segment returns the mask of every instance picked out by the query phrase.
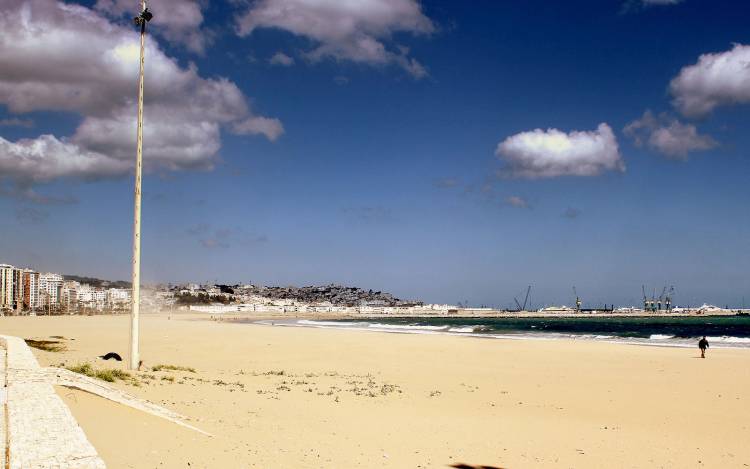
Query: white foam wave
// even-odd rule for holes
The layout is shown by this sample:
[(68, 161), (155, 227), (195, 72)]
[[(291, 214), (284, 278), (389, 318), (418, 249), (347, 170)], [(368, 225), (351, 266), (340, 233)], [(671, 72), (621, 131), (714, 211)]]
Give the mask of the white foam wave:
[(473, 327), (453, 327), (448, 329), (449, 332), (462, 333), (470, 333), (475, 332), (475, 328)]
[(349, 327), (353, 326), (364, 325), (361, 323), (349, 322), (327, 321), (323, 321), (307, 320), (303, 319), (296, 322), (299, 324), (305, 325), (320, 326), (334, 326)]
[(384, 324), (379, 323), (374, 323), (367, 326), (371, 328), (401, 330), (416, 330), (433, 331), (437, 331), (446, 330), (449, 326), (433, 326), (411, 325)]
[(662, 334), (654, 334), (650, 335), (649, 339), (656, 340), (661, 340), (674, 338), (674, 335)]
[(741, 337), (727, 336), (723, 336), (719, 337), (706, 337), (710, 344), (713, 340), (713, 342), (729, 343), (745, 343), (750, 344), (750, 338)]

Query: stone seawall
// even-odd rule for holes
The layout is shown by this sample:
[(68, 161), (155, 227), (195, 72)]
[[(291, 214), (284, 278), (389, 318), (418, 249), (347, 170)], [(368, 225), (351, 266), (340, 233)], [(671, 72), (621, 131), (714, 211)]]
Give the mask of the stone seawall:
[(105, 465), (68, 408), (57, 394), (26, 343), (20, 338), (0, 335), (0, 346), (4, 347), (5, 359), (3, 363), (4, 381), (4, 403), (3, 408), (5, 415), (3, 429), (4, 455), (8, 459), (3, 466), (12, 469), (73, 469), (105, 469)]

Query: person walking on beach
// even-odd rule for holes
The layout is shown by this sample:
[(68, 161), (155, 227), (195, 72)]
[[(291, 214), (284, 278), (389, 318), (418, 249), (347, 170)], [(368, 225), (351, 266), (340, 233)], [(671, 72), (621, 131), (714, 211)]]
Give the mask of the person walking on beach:
[(709, 348), (709, 343), (706, 338), (706, 336), (702, 336), (704, 337), (698, 342), (698, 346), (701, 352), (701, 358), (705, 358), (705, 353), (707, 348)]

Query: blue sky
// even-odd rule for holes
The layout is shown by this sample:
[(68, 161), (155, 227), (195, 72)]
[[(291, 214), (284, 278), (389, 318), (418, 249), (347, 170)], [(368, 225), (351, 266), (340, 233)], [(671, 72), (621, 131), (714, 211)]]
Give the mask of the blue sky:
[[(199, 3), (192, 0), (154, 0), (147, 63), (145, 125), (156, 133), (144, 141), (143, 275), (146, 281), (248, 282), (285, 285), (340, 283), (390, 291), (399, 296), (429, 301), (507, 306), (532, 283), (532, 304), (571, 303), (574, 284), (587, 304), (638, 304), (642, 283), (654, 289), (674, 284), (678, 304), (750, 302), (750, 217), (748, 213), (750, 94), (750, 33), (745, 22), (750, 8), (740, 1), (546, 2), (363, 0), (348, 10), (339, 2), (307, 2), (309, 12), (295, 0)], [(3, 19), (7, 38), (16, 39), (16, 50), (0, 40), (0, 211), (1, 260), (38, 269), (122, 279), (130, 277), (134, 136), (129, 118), (136, 91), (137, 63), (132, 56), (138, 33), (128, 25), (130, 2), (115, 0), (83, 3), (77, 8), (51, 0), (12, 0), (8, 6), (25, 20)], [(32, 34), (34, 25), (44, 26), (45, 34)]]

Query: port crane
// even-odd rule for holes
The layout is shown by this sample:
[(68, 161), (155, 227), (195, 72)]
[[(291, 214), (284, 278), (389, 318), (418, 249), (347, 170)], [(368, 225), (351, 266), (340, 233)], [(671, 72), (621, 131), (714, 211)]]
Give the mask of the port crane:
[(651, 298), (649, 299), (646, 294), (645, 289), (645, 285), (642, 285), (642, 287), (644, 311), (647, 311), (651, 312), (655, 311), (655, 289)]
[(525, 311), (529, 296), (531, 288), (529, 284), (526, 294), (525, 299), (522, 306), (516, 297), (514, 297), (514, 300), (517, 306), (519, 311)]
[(666, 295), (665, 300), (665, 308), (667, 312), (671, 312), (672, 308), (672, 301), (674, 293), (674, 286), (670, 286), (670, 288)]
[(665, 285), (660, 295), (657, 298), (655, 287), (651, 297), (647, 297), (645, 290), (645, 285), (642, 286), (643, 302), (643, 307), (644, 311), (651, 312), (663, 311), (670, 312), (672, 309), (672, 302), (674, 291), (674, 286), (670, 286), (669, 288)]
[(667, 286), (665, 285), (661, 294), (658, 298), (657, 306), (657, 310), (660, 311), (662, 310), (662, 304), (667, 290)]

